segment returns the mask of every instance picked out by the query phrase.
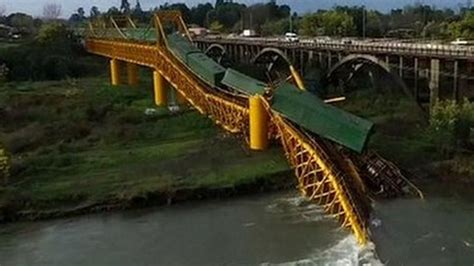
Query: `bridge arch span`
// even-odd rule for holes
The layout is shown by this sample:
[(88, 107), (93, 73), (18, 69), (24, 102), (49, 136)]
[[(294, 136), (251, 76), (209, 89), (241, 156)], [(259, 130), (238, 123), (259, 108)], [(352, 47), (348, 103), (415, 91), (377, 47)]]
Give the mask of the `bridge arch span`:
[(224, 46), (220, 44), (214, 43), (207, 48), (204, 53), (208, 56), (212, 58), (218, 63), (220, 64), (227, 55), (227, 51)]
[[(269, 47), (271, 48), (265, 48), (258, 53), (252, 60), (251, 62), (254, 63), (258, 62), (259, 60), (265, 56), (269, 56), (274, 55), (272, 56), (277, 56), (282, 59), (289, 65), (291, 65), (291, 62), (287, 56), (282, 50), (275, 48)], [(276, 59), (273, 60), (276, 61)]]
[(374, 55), (360, 54), (352, 54), (347, 56), (335, 64), (327, 73), (325, 77), (325, 82), (329, 83), (335, 79), (339, 71), (345, 69), (350, 68), (348, 80), (349, 80), (359, 72), (365, 68), (369, 68), (376, 69), (380, 74), (385, 75), (391, 79), (395, 83), (396, 88), (401, 89), (407, 96), (414, 97), (410, 91), (404, 81), (397, 75), (391, 72), (389, 65), (385, 61), (381, 60)]

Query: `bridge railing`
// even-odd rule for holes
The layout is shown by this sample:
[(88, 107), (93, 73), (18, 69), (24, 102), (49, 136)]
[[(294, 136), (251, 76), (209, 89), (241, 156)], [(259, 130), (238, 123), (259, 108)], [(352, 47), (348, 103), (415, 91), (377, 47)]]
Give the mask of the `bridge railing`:
[(454, 45), (440, 44), (403, 43), (398, 42), (382, 43), (368, 43), (357, 41), (350, 43), (344, 43), (332, 41), (303, 40), (298, 43), (294, 42), (289, 42), (276, 38), (237, 38), (215, 37), (209, 36), (211, 37), (197, 38), (196, 41), (233, 43), (272, 46), (291, 48), (317, 49), (324, 50), (363, 52), (384, 53), (409, 54), (415, 55), (462, 57), (474, 57), (474, 47), (466, 47)]

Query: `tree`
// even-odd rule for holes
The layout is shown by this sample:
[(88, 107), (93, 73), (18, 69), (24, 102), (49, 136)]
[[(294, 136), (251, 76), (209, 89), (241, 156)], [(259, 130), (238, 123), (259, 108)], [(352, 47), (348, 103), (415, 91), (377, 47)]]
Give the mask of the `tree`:
[(462, 19), (463, 20), (452, 22), (448, 27), (452, 37), (457, 38), (461, 37), (470, 39), (474, 38), (474, 11), (466, 11)]
[(85, 13), (84, 8), (80, 7), (80, 9), (79, 7), (77, 11), (78, 15), (82, 18), (85, 18)]
[(90, 12), (90, 16), (91, 18), (95, 18), (99, 16), (100, 16), (100, 12), (97, 6), (92, 6)]
[(136, 4), (132, 11), (133, 17), (137, 18), (140, 21), (144, 21), (144, 13), (141, 7), (140, 1), (138, 0), (136, 2)]
[(222, 33), (224, 29), (224, 25), (222, 24), (218, 21), (213, 21), (210, 25), (209, 29), (210, 29), (211, 32), (216, 33)]
[(43, 6), (43, 17), (46, 19), (50, 20), (54, 20), (59, 18), (61, 14), (61, 9), (62, 9), (60, 4), (52, 3), (48, 3)]
[(109, 8), (106, 14), (109, 16), (114, 16), (119, 15), (121, 14), (120, 10), (116, 7), (112, 6), (114, 7)]
[(282, 20), (274, 21), (268, 21), (261, 26), (261, 33), (263, 36), (267, 36), (282, 35), (286, 32), (288, 32), (290, 27), (289, 19), (280, 19)]
[(120, 11), (127, 14), (130, 13), (130, 2), (129, 4), (128, 0), (122, 0), (121, 2)]
[(230, 29), (238, 22), (242, 19), (241, 15), (246, 6), (241, 4), (230, 2), (225, 2), (216, 6), (216, 8), (209, 13), (209, 20), (213, 21), (217, 21), (223, 25), (225, 29)]
[(382, 37), (384, 34), (386, 29), (385, 28), (385, 24), (383, 20), (383, 15), (380, 13), (376, 11), (371, 10), (366, 12), (366, 21), (365, 26), (366, 36), (371, 37)]
[(142, 10), (141, 5), (139, 0), (137, 0), (136, 3), (134, 10), (137, 11), (142, 12)]
[(36, 41), (40, 44), (47, 46), (52, 45), (56, 45), (61, 41), (72, 39), (72, 33), (70, 32), (65, 24), (57, 22), (52, 22), (54, 23), (47, 23), (41, 27), (36, 37)]
[(6, 19), (6, 24), (18, 29), (22, 34), (26, 34), (27, 35), (35, 33), (38, 25), (35, 24), (35, 20), (32, 16), (22, 13), (14, 13), (9, 15)]
[(213, 10), (213, 8), (212, 4), (208, 3), (204, 4), (199, 4), (191, 9), (190, 12), (190, 21), (188, 22), (202, 26), (207, 26), (209, 23), (208, 18), (209, 12)]
[(70, 22), (75, 23), (80, 23), (86, 20), (85, 12), (83, 8), (81, 7), (79, 8), (78, 8), (77, 12), (71, 15), (71, 17), (69, 19)]
[(160, 6), (160, 10), (177, 10), (181, 12), (182, 16), (185, 21), (189, 21), (190, 17), (190, 11), (186, 4), (182, 3), (171, 4), (165, 3), (165, 4)]
[(6, 13), (6, 9), (5, 5), (1, 4), (3, 5), (0, 5), (0, 17), (3, 17)]
[(313, 14), (308, 14), (304, 16), (303, 17), (301, 22), (300, 33), (300, 34), (308, 36), (314, 36), (321, 35), (323, 34), (323, 30), (321, 26), (320, 15), (319, 15), (315, 13)]
[(325, 34), (323, 35), (338, 36), (347, 36), (352, 35), (356, 33), (356, 28), (352, 17), (346, 12), (333, 10), (329, 11), (320, 11), (316, 13), (310, 14), (303, 17), (300, 30), (303, 35), (309, 35), (311, 36)]

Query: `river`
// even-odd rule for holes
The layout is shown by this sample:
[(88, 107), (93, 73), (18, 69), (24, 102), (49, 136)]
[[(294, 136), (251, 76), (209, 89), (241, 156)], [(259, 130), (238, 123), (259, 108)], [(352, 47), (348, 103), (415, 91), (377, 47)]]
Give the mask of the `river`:
[[(187, 203), (173, 206), (93, 215), (50, 221), (4, 225), (0, 230), (0, 265), (207, 265), (355, 265), (363, 263), (370, 265), (381, 265), (369, 250), (360, 250), (353, 236), (344, 230), (340, 230), (333, 220), (325, 216), (317, 206), (306, 202), (293, 191), (230, 199)], [(474, 265), (474, 189), (448, 187), (443, 184), (426, 187), (427, 198), (423, 201), (416, 199), (399, 199), (376, 203), (374, 207), (373, 238), (381, 261), (388, 265)]]

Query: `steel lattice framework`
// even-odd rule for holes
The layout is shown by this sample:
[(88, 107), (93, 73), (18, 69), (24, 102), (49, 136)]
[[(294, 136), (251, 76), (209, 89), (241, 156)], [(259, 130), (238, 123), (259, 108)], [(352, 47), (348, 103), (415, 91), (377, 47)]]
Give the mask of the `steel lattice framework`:
[[(86, 39), (86, 47), (89, 52), (114, 59), (149, 67), (158, 72), (196, 109), (202, 114), (206, 115), (229, 132), (242, 134), (248, 140), (249, 116), (249, 110), (248, 101), (219, 92), (208, 87), (166, 48), (167, 42), (158, 41), (154, 43), (118, 38), (107, 38), (94, 35)], [(365, 244), (368, 239), (364, 209), (359, 206), (348, 185), (351, 180), (344, 177), (321, 146), (298, 129), (288, 121), (272, 110), (267, 102), (266, 106), (271, 120), (269, 124), (269, 137), (279, 139), (283, 146), (290, 165), (295, 169), (295, 174), (298, 179), (299, 188), (303, 195), (320, 204), (326, 212), (334, 217), (345, 227), (350, 228), (361, 245)], [(156, 27), (162, 30), (161, 22), (166, 19), (177, 20), (179, 25), (183, 25), (181, 17), (171, 13), (164, 16), (155, 15)]]

